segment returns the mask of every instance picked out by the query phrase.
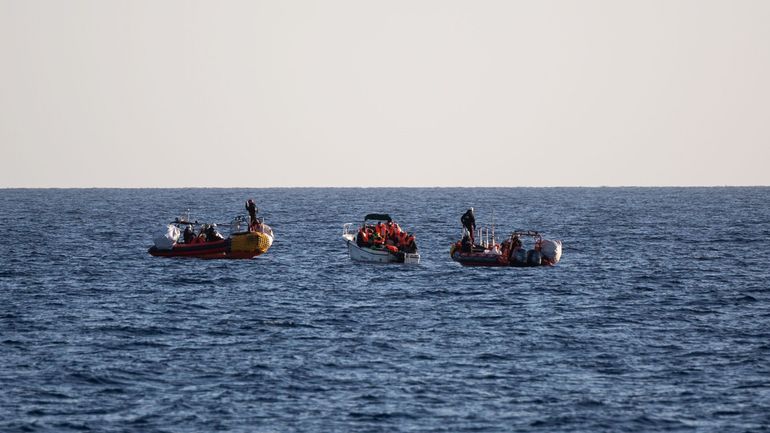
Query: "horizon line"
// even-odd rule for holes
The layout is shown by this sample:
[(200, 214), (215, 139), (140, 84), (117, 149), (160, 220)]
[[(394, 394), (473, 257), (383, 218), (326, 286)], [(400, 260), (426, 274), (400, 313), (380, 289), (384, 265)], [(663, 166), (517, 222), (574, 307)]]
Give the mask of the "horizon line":
[(90, 189), (197, 189), (493, 189), (510, 188), (533, 189), (580, 188), (757, 188), (770, 187), (770, 185), (697, 185), (575, 185), (531, 186), (16, 186), (0, 187), (0, 190), (8, 190), (77, 189), (83, 190)]

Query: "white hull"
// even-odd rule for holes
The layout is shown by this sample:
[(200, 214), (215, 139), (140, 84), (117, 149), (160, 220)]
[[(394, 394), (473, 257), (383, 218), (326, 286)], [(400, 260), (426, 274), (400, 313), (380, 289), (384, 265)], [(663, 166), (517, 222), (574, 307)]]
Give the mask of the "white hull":
[[(386, 250), (359, 247), (355, 241), (355, 236), (351, 234), (345, 234), (343, 237), (347, 243), (350, 258), (355, 261), (377, 263), (399, 263), (398, 257)], [(420, 259), (419, 253), (404, 253), (404, 264), (418, 264)]]

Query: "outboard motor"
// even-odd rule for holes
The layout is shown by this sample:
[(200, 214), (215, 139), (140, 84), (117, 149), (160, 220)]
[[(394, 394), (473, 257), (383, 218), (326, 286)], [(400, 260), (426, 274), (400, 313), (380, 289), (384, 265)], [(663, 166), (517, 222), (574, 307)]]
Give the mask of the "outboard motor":
[(533, 249), (527, 252), (527, 264), (530, 266), (540, 266), (541, 264), (541, 252)]

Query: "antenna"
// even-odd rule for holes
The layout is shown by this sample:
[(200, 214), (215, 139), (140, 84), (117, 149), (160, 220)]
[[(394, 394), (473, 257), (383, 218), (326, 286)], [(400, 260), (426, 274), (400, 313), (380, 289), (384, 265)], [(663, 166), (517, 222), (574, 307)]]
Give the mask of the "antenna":
[(492, 214), (492, 241), (494, 245), (496, 243), (495, 230), (495, 214), (494, 209), (493, 207)]

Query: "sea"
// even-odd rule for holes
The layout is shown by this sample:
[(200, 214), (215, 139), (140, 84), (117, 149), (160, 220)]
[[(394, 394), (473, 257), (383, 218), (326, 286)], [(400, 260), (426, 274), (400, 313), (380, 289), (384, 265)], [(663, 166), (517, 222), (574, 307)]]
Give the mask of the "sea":
[[(184, 189), (0, 189), (3, 242), (0, 257), (0, 432), (770, 432), (770, 187), (684, 188), (372, 188)], [(217, 223), (224, 232), (234, 216), (245, 215), (244, 201), (254, 198), (260, 214), (276, 233), (269, 252), (253, 260), (158, 259), (146, 253), (154, 235), (176, 216)], [(464, 268), (450, 259), (449, 246), (461, 236), (460, 215), (473, 206), (478, 226), (493, 227), (498, 241), (514, 230), (538, 230), (545, 238), (563, 241), (562, 261), (552, 268)], [(341, 236), (344, 222), (359, 223), (372, 212), (387, 213), (416, 236), (422, 259), (418, 266), (354, 263)]]

